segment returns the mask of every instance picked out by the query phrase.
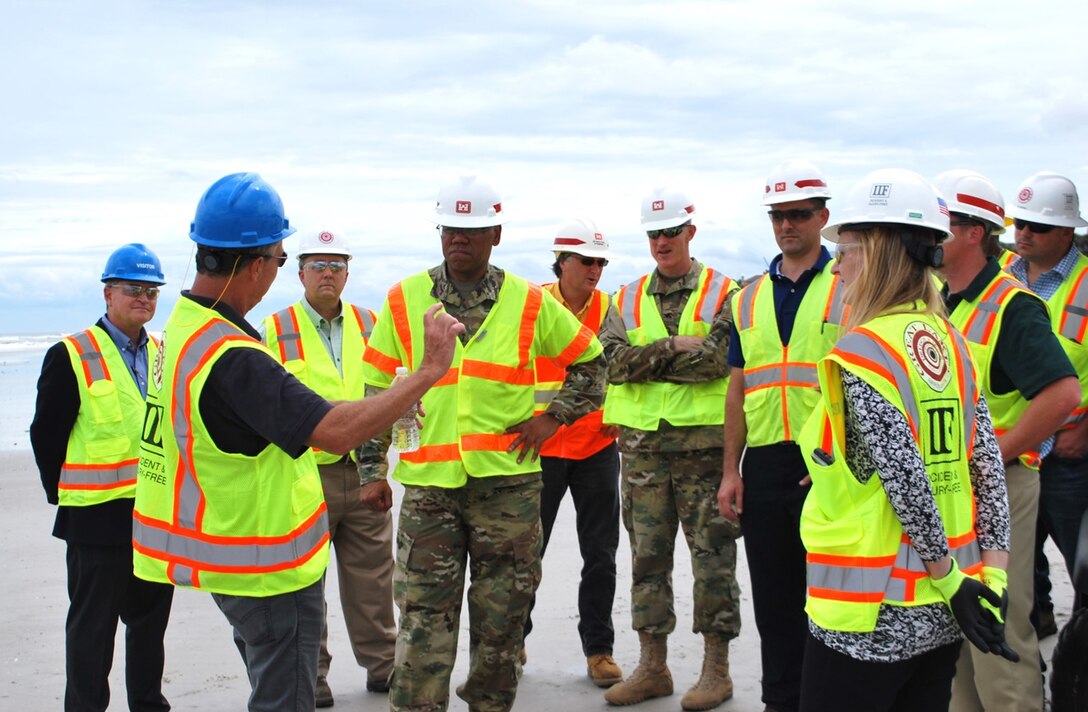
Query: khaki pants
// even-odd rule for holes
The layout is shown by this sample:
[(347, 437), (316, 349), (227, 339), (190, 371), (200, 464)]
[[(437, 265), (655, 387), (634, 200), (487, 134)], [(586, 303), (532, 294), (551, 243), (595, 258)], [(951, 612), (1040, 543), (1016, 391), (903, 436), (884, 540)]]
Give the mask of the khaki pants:
[(1041, 712), (1043, 708), (1043, 693), (1038, 639), (1029, 619), (1033, 601), (1034, 545), (1040, 486), (1038, 473), (1018, 464), (1006, 466), (1006, 475), (1011, 525), (1011, 543), (1008, 570), (1008, 588), (1009, 600), (1005, 631), (1008, 645), (1020, 655), (1020, 662), (1015, 664), (999, 656), (984, 653), (964, 640), (953, 683), (950, 712), (980, 712), (984, 710), (1014, 710), (1018, 712)]
[[(345, 623), (357, 663), (368, 671), (368, 681), (385, 682), (393, 671), (397, 627), (393, 607), (392, 580), (394, 564), (392, 542), (392, 512), (376, 512), (359, 501), (359, 479), (355, 463), (349, 461), (318, 466), (328, 510), (330, 539), (337, 568), (341, 604)], [(322, 632), (318, 674), (324, 676), (328, 674), (331, 658), (327, 647), (328, 629), (327, 616)]]

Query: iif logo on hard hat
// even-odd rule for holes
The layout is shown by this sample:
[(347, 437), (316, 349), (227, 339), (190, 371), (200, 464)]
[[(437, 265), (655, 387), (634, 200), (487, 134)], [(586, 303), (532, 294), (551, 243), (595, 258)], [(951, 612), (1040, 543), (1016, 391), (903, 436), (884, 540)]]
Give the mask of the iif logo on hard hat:
[(875, 183), (871, 185), (869, 205), (887, 205), (890, 194), (893, 185), (889, 183)]
[(460, 201), (456, 201), (455, 212), (458, 214), (471, 214), (472, 210), (472, 206), (471, 201)]

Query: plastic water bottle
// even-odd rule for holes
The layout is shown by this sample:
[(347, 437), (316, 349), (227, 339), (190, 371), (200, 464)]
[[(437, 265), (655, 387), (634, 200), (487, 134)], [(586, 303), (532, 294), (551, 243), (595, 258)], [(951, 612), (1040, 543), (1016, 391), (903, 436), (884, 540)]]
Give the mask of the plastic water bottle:
[[(414, 403), (409, 411), (394, 423), (392, 430), (392, 448), (399, 453), (416, 452), (420, 446), (420, 431), (416, 420), (417, 408)], [(391, 384), (395, 384), (408, 376), (408, 370), (405, 366), (396, 367), (396, 374)]]

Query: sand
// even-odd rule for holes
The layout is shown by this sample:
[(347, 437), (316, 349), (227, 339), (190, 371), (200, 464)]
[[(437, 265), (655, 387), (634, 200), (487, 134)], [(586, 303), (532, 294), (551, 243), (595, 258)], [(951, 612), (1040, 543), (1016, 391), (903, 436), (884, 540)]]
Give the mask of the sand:
[[(3, 638), (3, 662), (0, 677), (0, 709), (32, 712), (61, 709), (64, 689), (64, 624), (67, 608), (64, 542), (50, 536), (55, 511), (46, 502), (30, 452), (0, 450), (0, 491), (8, 534), (2, 538), (3, 565), (9, 574), (0, 578), (0, 628)], [(577, 634), (576, 589), (581, 562), (574, 532), (574, 513), (568, 497), (561, 509), (546, 558), (534, 619), (535, 629), (527, 641), (528, 660), (514, 709), (532, 712), (612, 709), (603, 701), (602, 692), (587, 679)], [(175, 710), (245, 710), (249, 689), (245, 670), (233, 644), (230, 627), (206, 593), (178, 589), (166, 638), (165, 693)], [(673, 696), (646, 702), (630, 709), (649, 712), (680, 709), (680, 696), (698, 677), (702, 651), (702, 639), (691, 632), (691, 577), (686, 545), (679, 539), (674, 577), (678, 626), (670, 641), (669, 663), (677, 690)], [(752, 614), (743, 544), (739, 545), (739, 578), (743, 592), (742, 635), (731, 644), (730, 661), (736, 696), (719, 709), (735, 712), (762, 711), (758, 636)], [(332, 710), (380, 710), (388, 708), (386, 697), (365, 692), (365, 672), (355, 664), (346, 639), (335, 582), (329, 584), (331, 666), (329, 681), (337, 702)], [(621, 531), (614, 619), (617, 635), (614, 655), (626, 673), (634, 670), (638, 654), (637, 636), (630, 628), (630, 551)], [(1072, 592), (1063, 568), (1051, 565), (1059, 627), (1068, 619)], [(123, 677), (123, 635), (119, 633), (110, 684), (114, 697), (109, 710), (126, 710)], [(468, 661), (466, 612), (452, 687), (464, 680)], [(467, 711), (467, 706), (451, 692), (450, 710)], [(1057, 637), (1043, 640), (1043, 654), (1048, 661)], [(1060, 562), (1060, 556), (1051, 548), (1051, 562)], [(399, 505), (400, 491), (395, 489), (395, 507)]]

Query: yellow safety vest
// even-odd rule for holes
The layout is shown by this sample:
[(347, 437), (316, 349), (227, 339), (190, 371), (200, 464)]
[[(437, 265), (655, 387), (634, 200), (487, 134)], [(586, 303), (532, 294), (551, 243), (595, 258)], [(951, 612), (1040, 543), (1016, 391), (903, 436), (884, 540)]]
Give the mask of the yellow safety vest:
[(149, 390), (142, 449), (137, 482), (133, 535), (135, 574), (140, 578), (224, 594), (260, 597), (298, 591), (321, 578), (329, 561), (327, 511), (313, 454), (308, 450), (295, 460), (272, 443), (255, 456), (223, 452), (214, 444), (199, 411), (200, 395), (214, 364), (230, 349), (249, 348), (274, 356), (260, 343), (211, 310), (185, 297), (180, 298), (163, 332), (163, 344)]
[(1082, 401), (1065, 422), (1061, 429), (1068, 429), (1074, 427), (1088, 411), (1088, 320), (1088, 257), (1080, 254), (1069, 276), (1047, 302), (1050, 309), (1052, 323), (1062, 346), (1077, 372), (1082, 391)]
[[(526, 458), (518, 464), (518, 452), (506, 452), (517, 435), (504, 433), (507, 428), (534, 416), (535, 359), (539, 356), (553, 358), (564, 367), (594, 359), (603, 351), (594, 334), (548, 293), (507, 271), (496, 302), (467, 346), (458, 342), (450, 370), (421, 399), (425, 413), (419, 451), (401, 454), (392, 476), (403, 484), (455, 488), (465, 485), (467, 478), (525, 474), (539, 471), (541, 465)], [(422, 314), (438, 300), (432, 295), (433, 281), (426, 271), (406, 279), (391, 288), (364, 356), (364, 380), (369, 384), (388, 388), (399, 365), (417, 369), (424, 353)]]
[[(330, 358), (317, 328), (307, 314), (301, 301), (266, 318), (263, 325), (266, 345), (289, 372), (321, 396), (331, 401), (356, 400), (363, 398), (365, 388), (362, 375), (362, 356), (376, 319), (374, 312), (368, 309), (363, 310), (346, 302), (342, 303), (343, 322), (341, 347), (342, 375)], [(318, 464), (328, 464), (341, 460), (343, 456), (313, 448)]]
[(783, 345), (776, 318), (772, 280), (768, 274), (743, 288), (732, 302), (733, 319), (744, 353), (744, 407), (748, 446), (762, 446), (795, 440), (806, 420), (819, 401), (816, 362), (827, 354), (839, 337), (847, 310), (842, 299), (843, 290), (840, 280), (831, 272), (829, 261), (810, 283), (799, 306), (789, 344)]
[[(603, 426), (603, 409), (598, 409), (580, 418), (569, 426), (561, 424), (554, 435), (545, 442), (541, 450), (542, 456), (581, 460), (596, 454), (616, 440), (601, 433)], [(565, 378), (566, 369), (551, 358), (538, 357), (535, 364), (536, 380), (536, 413), (543, 413), (559, 391)], [(594, 290), (582, 321), (583, 325), (592, 331), (598, 333), (608, 311), (610, 300), (609, 294)], [(543, 284), (544, 289), (550, 284)]]
[[(91, 506), (118, 499), (135, 497), (136, 474), (144, 412), (144, 400), (111, 336), (97, 325), (64, 339), (79, 389), (80, 408), (69, 437), (58, 486), (58, 497), (60, 506)], [(154, 361), (158, 347), (157, 342), (149, 336), (147, 347), (149, 363)]]
[[(677, 427), (724, 424), (724, 400), (728, 382), (728, 376), (700, 383), (682, 384), (654, 381), (635, 383), (609, 384), (604, 409), (604, 422), (645, 431), (658, 431), (662, 418)], [(616, 296), (616, 305), (625, 324), (629, 344), (636, 346), (644, 346), (669, 336), (652, 294), (648, 292), (649, 274), (620, 289)], [(696, 287), (689, 296), (679, 321), (678, 334), (705, 337), (726, 297), (737, 288), (732, 279), (709, 267), (702, 267)]]
[[(1030, 403), (1018, 390), (999, 395), (993, 393), (990, 378), (996, 343), (1001, 331), (1005, 309), (1015, 295), (1023, 293), (1036, 297), (1009, 274), (1000, 272), (973, 301), (962, 300), (950, 316), (950, 320), (967, 340), (978, 371), (982, 388), (989, 406), (995, 431), (999, 436), (1015, 426)], [(1037, 450), (1029, 450), (1019, 456), (1020, 461), (1029, 468), (1038, 470), (1042, 458)]]
[[(973, 448), (977, 394), (969, 347), (947, 321), (920, 313), (881, 316), (847, 333), (818, 365), (822, 401), (803, 428), (799, 442), (813, 483), (802, 512), (801, 537), (807, 551), (807, 614), (823, 629), (853, 632), (872, 632), (882, 605), (919, 606), (943, 601), (889, 502), (880, 479), (875, 472), (863, 485), (848, 469), (845, 452), (845, 426), (841, 368), (846, 368), (872, 386), (903, 413), (914, 435), (932, 487), (952, 555), (967, 574), (976, 576), (981, 570), (981, 555), (975, 535), (973, 496), (968, 463)], [(830, 465), (816, 454), (817, 448), (830, 456)]]

